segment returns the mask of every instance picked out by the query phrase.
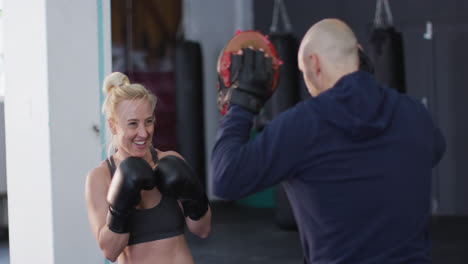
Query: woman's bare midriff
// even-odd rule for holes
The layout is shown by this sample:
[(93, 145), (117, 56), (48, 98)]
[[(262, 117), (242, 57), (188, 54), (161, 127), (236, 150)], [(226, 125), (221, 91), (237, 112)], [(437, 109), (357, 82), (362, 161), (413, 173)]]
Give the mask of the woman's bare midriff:
[(173, 237), (139, 244), (126, 247), (119, 257), (117, 262), (120, 264), (157, 264), (161, 263), (168, 264), (166, 263), (175, 264), (192, 264), (194, 263), (185, 239), (184, 234)]
[[(194, 264), (193, 259), (189, 250), (184, 234), (182, 234), (177, 236), (159, 240), (136, 244), (131, 246), (127, 246), (118, 258), (118, 264)], [(141, 200), (136, 209), (149, 209), (158, 205), (161, 200), (161, 194), (156, 187), (151, 190), (141, 190)], [(160, 158), (166, 155), (158, 150), (157, 150), (159, 158)], [(151, 160), (149, 165), (154, 166)]]

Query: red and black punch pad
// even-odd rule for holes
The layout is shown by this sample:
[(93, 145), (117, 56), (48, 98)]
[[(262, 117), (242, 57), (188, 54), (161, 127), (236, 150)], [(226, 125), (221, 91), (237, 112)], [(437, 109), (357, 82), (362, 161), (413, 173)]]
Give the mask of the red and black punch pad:
[[(247, 48), (252, 48), (256, 50), (262, 49), (266, 54), (272, 58), (272, 66), (275, 73), (271, 88), (271, 93), (273, 94), (278, 83), (279, 69), (282, 62), (278, 56), (275, 48), (268, 38), (268, 37), (257, 31), (248, 30), (246, 31), (237, 31), (232, 39), (228, 42), (219, 55), (217, 63), (217, 72), (225, 87), (231, 87), (230, 72), (231, 58), (231, 54), (236, 54), (239, 50)], [(230, 96), (230, 88), (226, 89), (229, 91), (221, 91), (224, 94), (220, 95), (220, 87), (217, 87), (218, 91), (218, 106), (222, 115), (224, 115), (227, 109), (227, 104)]]

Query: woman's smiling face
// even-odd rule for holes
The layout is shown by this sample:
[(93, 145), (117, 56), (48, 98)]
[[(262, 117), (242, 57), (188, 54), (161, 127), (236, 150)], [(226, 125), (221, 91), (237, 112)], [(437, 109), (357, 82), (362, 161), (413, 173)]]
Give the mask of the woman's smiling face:
[(110, 128), (115, 140), (115, 144), (120, 154), (124, 156), (132, 156), (144, 158), (151, 143), (154, 131), (154, 118), (151, 106), (148, 100), (144, 99), (135, 99), (131, 100), (124, 100), (119, 103), (116, 109), (115, 116), (115, 120), (109, 122)]

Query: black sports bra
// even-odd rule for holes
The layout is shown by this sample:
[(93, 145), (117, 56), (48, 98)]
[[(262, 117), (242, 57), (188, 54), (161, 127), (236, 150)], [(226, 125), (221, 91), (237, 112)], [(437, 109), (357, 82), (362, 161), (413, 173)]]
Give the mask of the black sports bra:
[[(176, 236), (184, 233), (185, 219), (176, 199), (166, 195), (162, 195), (159, 203), (155, 207), (148, 209), (136, 209), (131, 216), (129, 225), (130, 235), (128, 245), (132, 245)], [(111, 178), (114, 175), (116, 168), (113, 156), (106, 159), (107, 165), (111, 174)], [(154, 164), (158, 162), (157, 152), (152, 148), (150, 148)]]

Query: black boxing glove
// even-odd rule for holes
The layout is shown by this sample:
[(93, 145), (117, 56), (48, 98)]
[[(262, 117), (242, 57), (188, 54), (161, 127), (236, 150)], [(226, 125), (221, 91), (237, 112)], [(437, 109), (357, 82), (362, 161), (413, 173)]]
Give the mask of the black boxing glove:
[(151, 167), (144, 159), (135, 157), (130, 157), (121, 161), (112, 179), (107, 196), (107, 201), (110, 203), (107, 221), (108, 228), (115, 233), (125, 233), (129, 232), (128, 225), (129, 217), (141, 199), (140, 192), (142, 189), (147, 190), (153, 189), (156, 184), (156, 180)]
[(229, 103), (238, 105), (257, 115), (272, 93), (271, 91), (272, 83), (274, 76), (274, 71), (272, 65), (272, 58), (268, 57), (265, 57), (265, 53), (262, 51), (250, 49), (243, 49), (243, 55), (231, 54), (231, 67), (236, 70), (233, 74), (238, 74), (238, 78), (233, 77), (232, 79), (237, 79), (238, 87), (232, 90), (232, 94)]
[(184, 209), (184, 214), (193, 220), (198, 220), (205, 215), (208, 209), (209, 202), (202, 186), (198, 178), (186, 162), (180, 158), (171, 155), (163, 157), (159, 162), (154, 172), (157, 180), (157, 185), (159, 189), (163, 194), (170, 195), (181, 201)]

